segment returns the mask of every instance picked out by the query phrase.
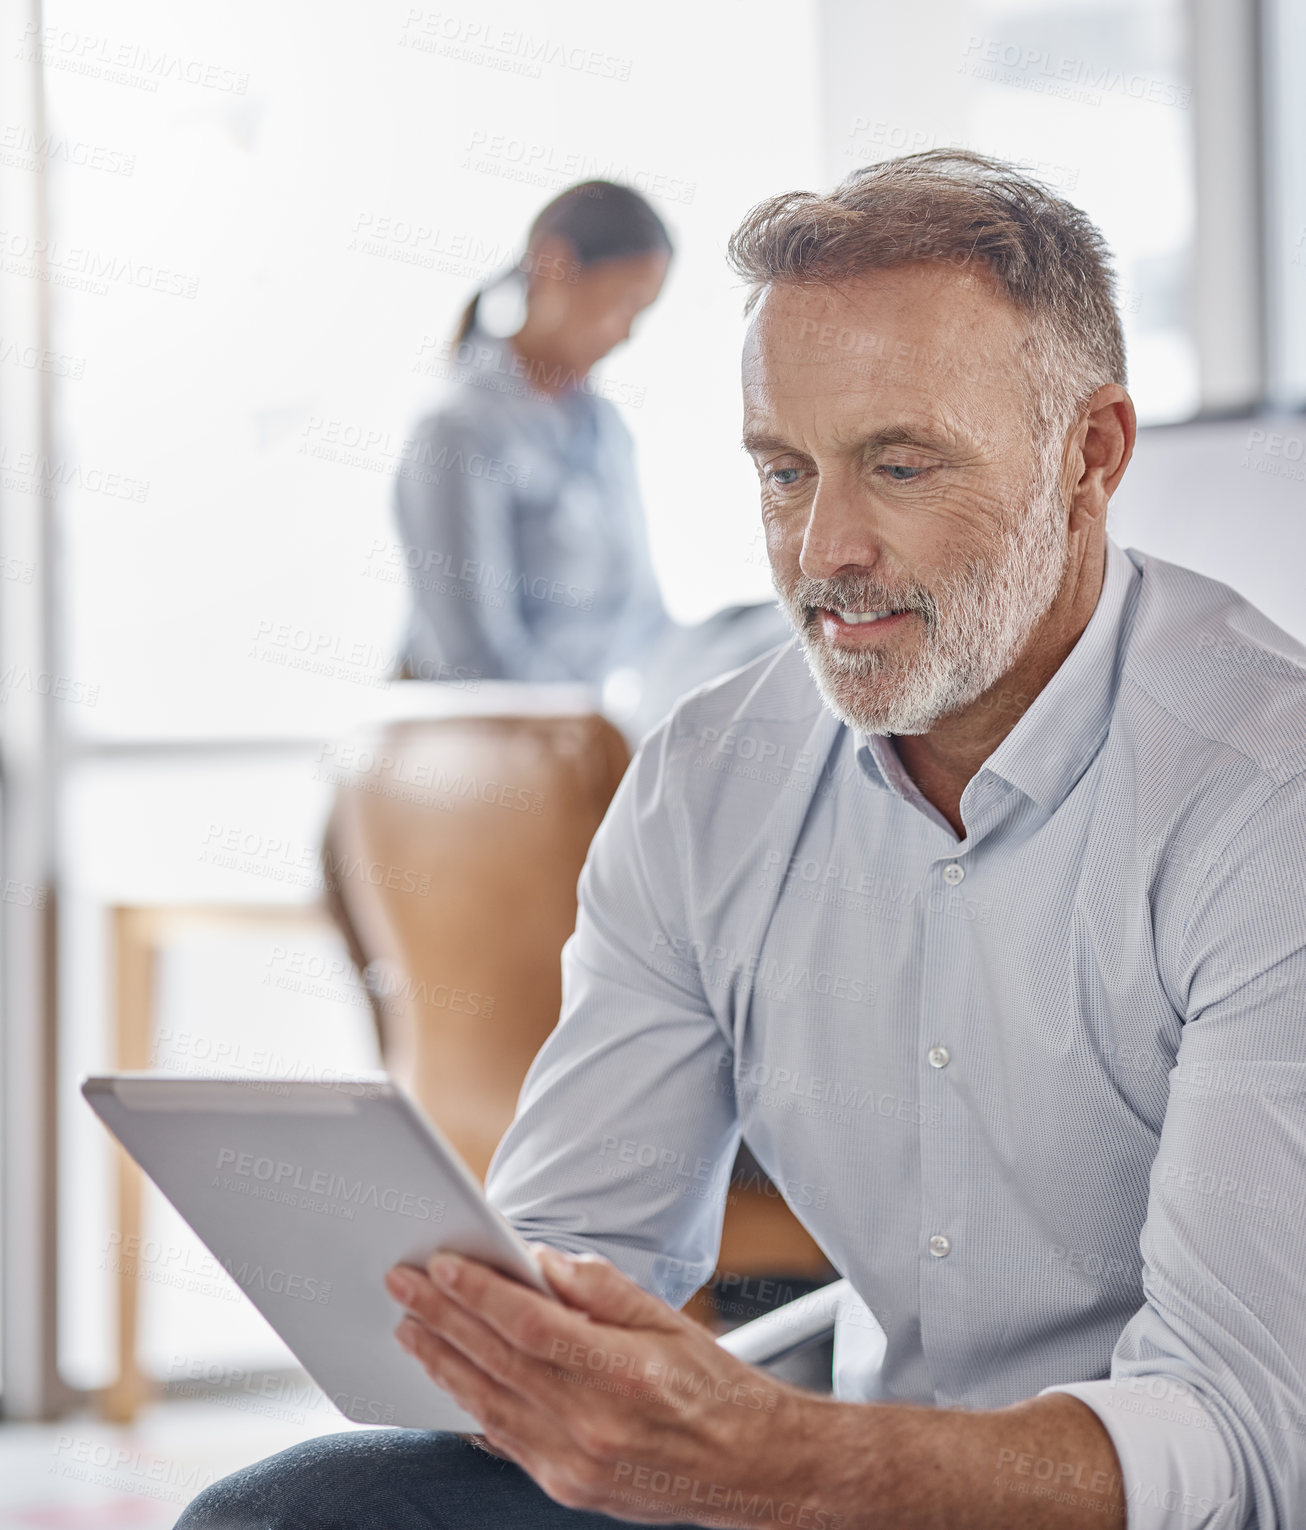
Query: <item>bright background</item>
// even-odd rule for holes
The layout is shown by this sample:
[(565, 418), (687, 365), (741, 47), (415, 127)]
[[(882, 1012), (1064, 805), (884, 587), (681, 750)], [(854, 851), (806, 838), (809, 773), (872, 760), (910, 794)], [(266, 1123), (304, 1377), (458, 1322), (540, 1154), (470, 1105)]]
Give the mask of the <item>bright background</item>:
[[(309, 866), (331, 794), (320, 770), (322, 743), (369, 715), (399, 639), (405, 591), (374, 576), (386, 543), (394, 452), (441, 383), (426, 369), (474, 285), (514, 259), (537, 207), (570, 181), (604, 175), (644, 188), (671, 228), (678, 251), (663, 299), (604, 372), (642, 402), (624, 412), (637, 442), (656, 564), (674, 615), (686, 620), (769, 593), (750, 467), (737, 446), (741, 294), (722, 259), (728, 234), (754, 202), (783, 188), (828, 186), (859, 164), (932, 145), (964, 144), (1021, 161), (1090, 213), (1114, 247), (1143, 441), (1113, 519), (1117, 536), (1229, 579), (1303, 635), (1302, 399), (1306, 394), (1306, 124), (1287, 84), (1306, 64), (1304, 25), (1284, 0), (1153, 0), (929, 0), (665, 0), (655, 11), (588, 0), (466, 0), (454, 11), (380, 0), (239, 0), (203, 9), (149, 0), (49, 0), (42, 40), (50, 143), (42, 159), (3, 123), (0, 187), (39, 177), (50, 207), (52, 282), (25, 275), (22, 217), (3, 228), (7, 313), (49, 301), (52, 342), (69, 373), (52, 381), (50, 647), (78, 699), (52, 705), (50, 845), (58, 902), (59, 1370), (73, 1388), (103, 1385), (113, 1359), (111, 1162), (102, 1133), (75, 1096), (78, 1076), (110, 1064), (107, 910), (129, 902), (307, 903), (317, 894)], [(178, 942), (162, 964), (158, 1065), (180, 1067), (264, 1049), (329, 1068), (373, 1066), (369, 1022), (356, 986), (341, 976), (325, 999), (307, 984), (275, 985), (289, 957), (338, 970), (343, 954), (330, 937), (272, 931)], [(161, 1377), (183, 1360), (273, 1366), (287, 1357), (253, 1311), (220, 1287), (168, 1279), (203, 1262), (183, 1227), (155, 1200), (149, 1213), (161, 1274), (145, 1283), (142, 1353)], [(1273, 46), (1263, 141), (1245, 145), (1217, 34), (1250, 48), (1253, 12)], [(333, 679), (293, 666), (298, 640), (363, 655)], [(7, 482), (15, 525), (41, 498)], [(0, 46), (31, 48), (19, 5)], [(159, 292), (131, 284), (144, 267), (168, 273)], [(514, 28), (530, 40), (523, 53), (493, 45)], [(233, 832), (247, 848), (223, 861), (216, 843)], [(111, 271), (98, 289), (82, 274), (87, 261)]]

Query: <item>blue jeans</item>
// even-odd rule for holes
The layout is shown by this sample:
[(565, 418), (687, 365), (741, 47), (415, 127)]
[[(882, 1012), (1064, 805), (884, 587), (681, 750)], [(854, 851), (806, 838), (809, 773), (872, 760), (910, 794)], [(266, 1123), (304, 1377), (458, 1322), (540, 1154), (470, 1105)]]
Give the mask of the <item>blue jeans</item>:
[(630, 1524), (606, 1516), (566, 1508), (552, 1501), (525, 1472), (450, 1433), (412, 1430), (354, 1431), (318, 1438), (293, 1447), (215, 1483), (199, 1495), (180, 1517), (174, 1530), (582, 1530)]

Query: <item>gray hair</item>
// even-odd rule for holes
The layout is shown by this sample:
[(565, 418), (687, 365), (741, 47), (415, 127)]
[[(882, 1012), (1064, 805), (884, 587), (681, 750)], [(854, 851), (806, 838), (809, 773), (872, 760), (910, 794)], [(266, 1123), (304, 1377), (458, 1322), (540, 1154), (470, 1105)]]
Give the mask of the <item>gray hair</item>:
[(868, 271), (941, 260), (963, 269), (986, 268), (1001, 292), (1027, 316), (1030, 331), (1025, 349), (1035, 374), (1036, 405), (1045, 430), (1066, 430), (1098, 386), (1126, 381), (1125, 353), (1109, 251), (1095, 224), (1080, 210), (1007, 162), (962, 149), (940, 149), (892, 159), (854, 171), (831, 193), (787, 192), (755, 206), (731, 237), (728, 257), (736, 273), (753, 284), (746, 311), (774, 284), (837, 284)]

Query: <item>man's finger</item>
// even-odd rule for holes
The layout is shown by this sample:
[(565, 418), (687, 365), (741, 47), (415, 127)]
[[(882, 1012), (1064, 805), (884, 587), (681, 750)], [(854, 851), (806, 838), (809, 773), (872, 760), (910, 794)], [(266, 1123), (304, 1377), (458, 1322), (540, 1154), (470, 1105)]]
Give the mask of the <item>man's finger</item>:
[(473, 1362), (477, 1367), (502, 1385), (524, 1394), (538, 1392), (538, 1386), (530, 1387), (524, 1372), (537, 1365), (533, 1359), (515, 1347), (471, 1310), (462, 1306), (448, 1294), (440, 1291), (428, 1280), (418, 1276), (413, 1283), (413, 1293), (406, 1305), (419, 1322)]
[(396, 1329), (396, 1335), (429, 1376), (480, 1422), (485, 1434), (459, 1436), (490, 1453), (528, 1468), (532, 1460), (547, 1459), (568, 1447), (570, 1443), (550, 1415), (478, 1371), (475, 1365), (415, 1318), (409, 1317)]
[(598, 1344), (617, 1343), (622, 1336), (596, 1331), (594, 1322), (577, 1304), (570, 1306), (545, 1296), (479, 1262), (441, 1254), (430, 1260), (431, 1281), (457, 1303), (501, 1336), (509, 1345), (534, 1359), (555, 1366), (571, 1366), (568, 1356)]
[(569, 1303), (584, 1310), (592, 1320), (622, 1327), (675, 1331), (683, 1321), (668, 1304), (640, 1287), (605, 1259), (569, 1256), (551, 1248), (540, 1248), (538, 1257), (548, 1280)]
[(426, 1327), (420, 1320), (410, 1316), (399, 1325), (396, 1334), (404, 1348), (419, 1361), (428, 1375), (481, 1423), (485, 1431), (501, 1438), (516, 1434), (517, 1415), (524, 1415), (530, 1405), (481, 1369), (439, 1334)]
[[(563, 1387), (574, 1387), (596, 1369), (607, 1375), (617, 1371), (626, 1376), (637, 1363), (631, 1345), (619, 1331), (599, 1329), (587, 1319), (546, 1298), (540, 1298), (552, 1323), (567, 1317), (582, 1335), (552, 1333), (542, 1356), (532, 1355), (489, 1326), (471, 1299), (465, 1307), (417, 1271), (405, 1271), (407, 1294), (401, 1296), (399, 1287), (392, 1288), (418, 1323), (496, 1380), (552, 1417), (559, 1412)], [(532, 1295), (517, 1283), (509, 1281), (512, 1299)], [(472, 1265), (469, 1273), (485, 1267)], [(605, 1340), (616, 1341), (603, 1347)]]

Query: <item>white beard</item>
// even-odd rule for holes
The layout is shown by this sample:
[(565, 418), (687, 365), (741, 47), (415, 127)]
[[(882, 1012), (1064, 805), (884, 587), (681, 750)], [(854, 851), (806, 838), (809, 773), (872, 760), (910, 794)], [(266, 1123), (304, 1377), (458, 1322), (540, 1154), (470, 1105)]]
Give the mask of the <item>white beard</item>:
[[(1007, 672), (1054, 601), (1062, 582), (1069, 554), (1065, 510), (1050, 460), (1040, 465), (1026, 512), (1002, 528), (999, 545), (985, 562), (969, 559), (938, 581), (935, 591), (916, 584), (894, 590), (855, 575), (821, 581), (800, 576), (789, 590), (777, 589), (782, 603), (803, 644), (807, 664), (829, 708), (846, 723), (869, 734), (925, 734), (941, 718), (971, 704)], [(815, 607), (861, 610), (912, 609), (925, 626), (925, 643), (915, 656), (901, 661), (888, 650), (838, 651), (823, 638)]]

